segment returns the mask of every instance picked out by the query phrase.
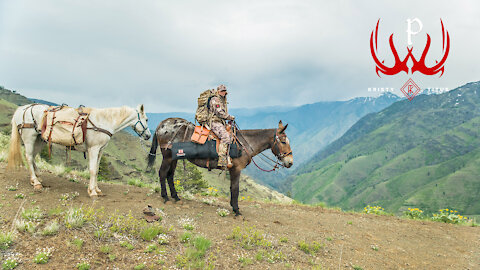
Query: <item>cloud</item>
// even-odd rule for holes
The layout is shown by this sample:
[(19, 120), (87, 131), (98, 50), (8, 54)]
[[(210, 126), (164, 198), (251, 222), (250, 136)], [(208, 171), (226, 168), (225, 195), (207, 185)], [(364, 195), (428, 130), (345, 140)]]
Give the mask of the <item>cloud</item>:
[(469, 81), (478, 80), (480, 54), (475, 52), (479, 39), (475, 34), (480, 28), (479, 5), (474, 1), (457, 3), (442, 1), (417, 2), (413, 1), (392, 2), (378, 1), (361, 2), (355, 1), (180, 1), (34, 1), (0, 1), (0, 84), (29, 96), (72, 105), (84, 104), (89, 106), (106, 107), (144, 103), (149, 112), (194, 111), (198, 94), (203, 90), (224, 83), (231, 89), (229, 98), (231, 107), (250, 107), (280, 105), (298, 105), (323, 100), (339, 100), (368, 95), (367, 87), (394, 87), (398, 90), (410, 76), (403, 74), (393, 77), (377, 77), (369, 49), (369, 36), (380, 17), (379, 50), (388, 65), (393, 61), (388, 46), (388, 35), (393, 33), (401, 55), (405, 54), (406, 36), (406, 19), (414, 16), (421, 18), (425, 31), (415, 37), (414, 53), (419, 54), (425, 43), (425, 32), (432, 36), (432, 48), (427, 59), (431, 64), (441, 53), (441, 33), (439, 18), (443, 20), (452, 40), (452, 49), (446, 64), (445, 73), (441, 78), (414, 74), (413, 79), (422, 87), (442, 86), (452, 88)]

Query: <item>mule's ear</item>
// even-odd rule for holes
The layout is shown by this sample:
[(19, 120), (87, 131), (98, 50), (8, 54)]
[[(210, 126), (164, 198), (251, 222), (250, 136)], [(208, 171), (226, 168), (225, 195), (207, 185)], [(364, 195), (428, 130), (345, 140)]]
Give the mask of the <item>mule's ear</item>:
[(288, 124), (286, 125), (281, 129), (279, 133), (284, 133), (284, 132), (288, 126)]
[(280, 119), (278, 126), (279, 129), (282, 129), (283, 128), (283, 124), (281, 120)]

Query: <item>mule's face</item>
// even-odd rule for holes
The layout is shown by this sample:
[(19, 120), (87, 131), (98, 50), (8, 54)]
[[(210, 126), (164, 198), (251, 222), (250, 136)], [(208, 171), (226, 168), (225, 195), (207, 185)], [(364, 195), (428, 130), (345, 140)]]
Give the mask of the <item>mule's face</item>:
[(285, 167), (290, 168), (293, 164), (293, 156), (289, 140), (285, 132), (286, 127), (287, 128), (288, 124), (284, 126), (283, 127), (282, 121), (280, 121), (276, 132), (272, 149), (273, 154), (282, 162)]
[(146, 115), (143, 104), (142, 104), (137, 107), (136, 112), (137, 110), (137, 118), (138, 118), (136, 122), (133, 126), (134, 131), (141, 137), (146, 140), (147, 140), (151, 137), (151, 133), (148, 127), (148, 118)]

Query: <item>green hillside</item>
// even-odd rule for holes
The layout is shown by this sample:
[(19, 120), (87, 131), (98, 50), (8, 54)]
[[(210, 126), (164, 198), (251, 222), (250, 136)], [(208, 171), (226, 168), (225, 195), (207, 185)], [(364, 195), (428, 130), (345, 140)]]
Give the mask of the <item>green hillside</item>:
[(359, 209), (369, 204), (380, 205), (392, 212), (402, 211), (411, 206), (419, 207), (431, 213), (441, 208), (454, 208), (465, 214), (474, 215), (480, 214), (480, 166), (480, 132), (480, 82), (467, 84), (442, 95), (420, 95), (411, 101), (405, 100), (397, 102), (380, 112), (365, 116), (340, 138), (321, 151), (309, 162), (297, 171), (295, 176), (292, 180), (291, 187), (294, 198), (303, 202), (312, 203), (323, 201), (331, 205), (337, 205), (347, 209)]
[(25, 97), (19, 94), (14, 91), (7, 89), (2, 86), (0, 86), (0, 99), (2, 99), (19, 106), (27, 104), (33, 103), (32, 101)]

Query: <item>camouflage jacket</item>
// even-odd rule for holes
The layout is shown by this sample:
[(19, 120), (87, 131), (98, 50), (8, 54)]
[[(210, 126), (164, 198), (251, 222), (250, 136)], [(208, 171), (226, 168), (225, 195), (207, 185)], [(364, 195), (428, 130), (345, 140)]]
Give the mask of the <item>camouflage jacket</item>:
[(220, 122), (224, 124), (225, 124), (225, 120), (233, 120), (234, 118), (230, 115), (228, 113), (226, 98), (224, 98), (220, 96), (215, 96), (211, 98), (209, 107), (210, 109), (210, 116), (211, 114), (210, 122)]

